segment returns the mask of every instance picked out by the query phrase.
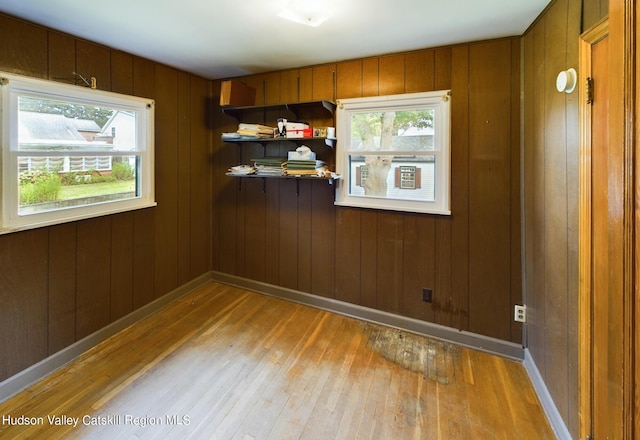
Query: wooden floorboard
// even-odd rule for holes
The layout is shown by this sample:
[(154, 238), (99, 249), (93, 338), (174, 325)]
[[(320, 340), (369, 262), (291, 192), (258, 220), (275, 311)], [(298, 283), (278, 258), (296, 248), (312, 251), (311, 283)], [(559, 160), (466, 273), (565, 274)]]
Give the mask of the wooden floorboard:
[[(403, 331), (361, 321), (222, 284), (210, 282), (100, 344), (40, 382), (0, 404), (0, 439), (28, 439), (267, 439), (554, 439), (553, 435), (523, 366), (517, 362)], [(59, 421), (70, 422), (72, 426), (58, 426)]]

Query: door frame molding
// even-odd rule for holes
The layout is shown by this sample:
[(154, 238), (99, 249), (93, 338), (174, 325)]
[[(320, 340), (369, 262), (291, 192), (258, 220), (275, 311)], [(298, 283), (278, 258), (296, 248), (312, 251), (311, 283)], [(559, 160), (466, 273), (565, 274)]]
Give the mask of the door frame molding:
[[(637, 151), (637, 135), (640, 131), (640, 91), (638, 87), (640, 64), (635, 48), (640, 47), (640, 36), (637, 31), (640, 26), (640, 20), (634, 0), (609, 0), (609, 17), (602, 21), (609, 21), (610, 53), (610, 110), (609, 141), (611, 145), (622, 145), (624, 158), (623, 171), (623, 245), (622, 316), (614, 317), (622, 321), (623, 356), (622, 361), (622, 383), (613, 385), (620, 387), (622, 392), (621, 431), (622, 438), (640, 438), (640, 415), (636, 414), (640, 407), (640, 326), (636, 323), (640, 306), (640, 289), (635, 275), (640, 272), (640, 262), (636, 256), (640, 254), (640, 241), (635, 231), (640, 229), (640, 155)], [(586, 105), (585, 81), (581, 79), (579, 110), (580, 127), (579, 190), (579, 356), (579, 416), (580, 438), (585, 438), (592, 425), (591, 407), (592, 403), (590, 370), (591, 366), (591, 249), (591, 181), (590, 106)], [(582, 35), (580, 41), (580, 75), (584, 80), (589, 76), (590, 64), (590, 47), (602, 37), (597, 30), (603, 25), (601, 21)]]
[(587, 78), (591, 77), (591, 47), (609, 35), (608, 16), (581, 35), (579, 42), (579, 70), (580, 74), (579, 85), (579, 247), (579, 359), (579, 428), (581, 440), (591, 434), (592, 418), (591, 412), (592, 404), (591, 386), (592, 326), (592, 299), (591, 294), (592, 268), (591, 187), (592, 183), (591, 174), (591, 122), (592, 108), (591, 104), (587, 104)]

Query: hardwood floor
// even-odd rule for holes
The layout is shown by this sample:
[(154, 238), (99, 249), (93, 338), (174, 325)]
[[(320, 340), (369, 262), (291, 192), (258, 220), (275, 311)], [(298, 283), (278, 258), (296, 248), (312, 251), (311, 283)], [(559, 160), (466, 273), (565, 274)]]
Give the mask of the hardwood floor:
[[(124, 330), (38, 383), (0, 405), (0, 438), (183, 439), (500, 439), (553, 439), (554, 437), (522, 364), (509, 360), (435, 340), (212, 282), (191, 292), (158, 313)], [(71, 425), (60, 426), (55, 423), (67, 422)]]

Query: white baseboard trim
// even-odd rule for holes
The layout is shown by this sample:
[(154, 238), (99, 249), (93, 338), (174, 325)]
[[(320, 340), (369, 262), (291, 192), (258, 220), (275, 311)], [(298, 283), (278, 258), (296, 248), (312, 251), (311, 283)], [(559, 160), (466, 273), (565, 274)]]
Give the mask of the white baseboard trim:
[(464, 346), (521, 361), (524, 359), (524, 350), (521, 345), (424, 321), (336, 300), (257, 281), (220, 272), (211, 271), (212, 280), (276, 297), (355, 318), (389, 326), (456, 343)]
[(532, 382), (535, 391), (539, 398), (551, 426), (558, 440), (573, 440), (562, 417), (559, 412), (538, 369), (528, 349), (524, 349), (524, 366)]
[(138, 309), (63, 349), (55, 353), (0, 383), (0, 402), (6, 400), (32, 384), (52, 373), (96, 345), (144, 318), (151, 315), (170, 303), (201, 285), (211, 281), (211, 273), (206, 273)]

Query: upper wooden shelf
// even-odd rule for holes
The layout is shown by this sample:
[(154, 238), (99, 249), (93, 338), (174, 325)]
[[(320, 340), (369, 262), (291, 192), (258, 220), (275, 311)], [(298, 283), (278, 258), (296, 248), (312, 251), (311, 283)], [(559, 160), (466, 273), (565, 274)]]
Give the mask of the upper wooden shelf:
[(334, 102), (326, 100), (319, 101), (312, 101), (295, 103), (273, 104), (269, 105), (249, 106), (240, 107), (228, 106), (221, 107), (223, 113), (233, 117), (237, 120), (243, 122), (247, 122), (247, 116), (254, 115), (259, 112), (273, 112), (278, 111), (291, 113), (296, 118), (311, 116), (315, 111), (320, 110), (325, 113), (325, 116), (333, 116), (337, 107)]

